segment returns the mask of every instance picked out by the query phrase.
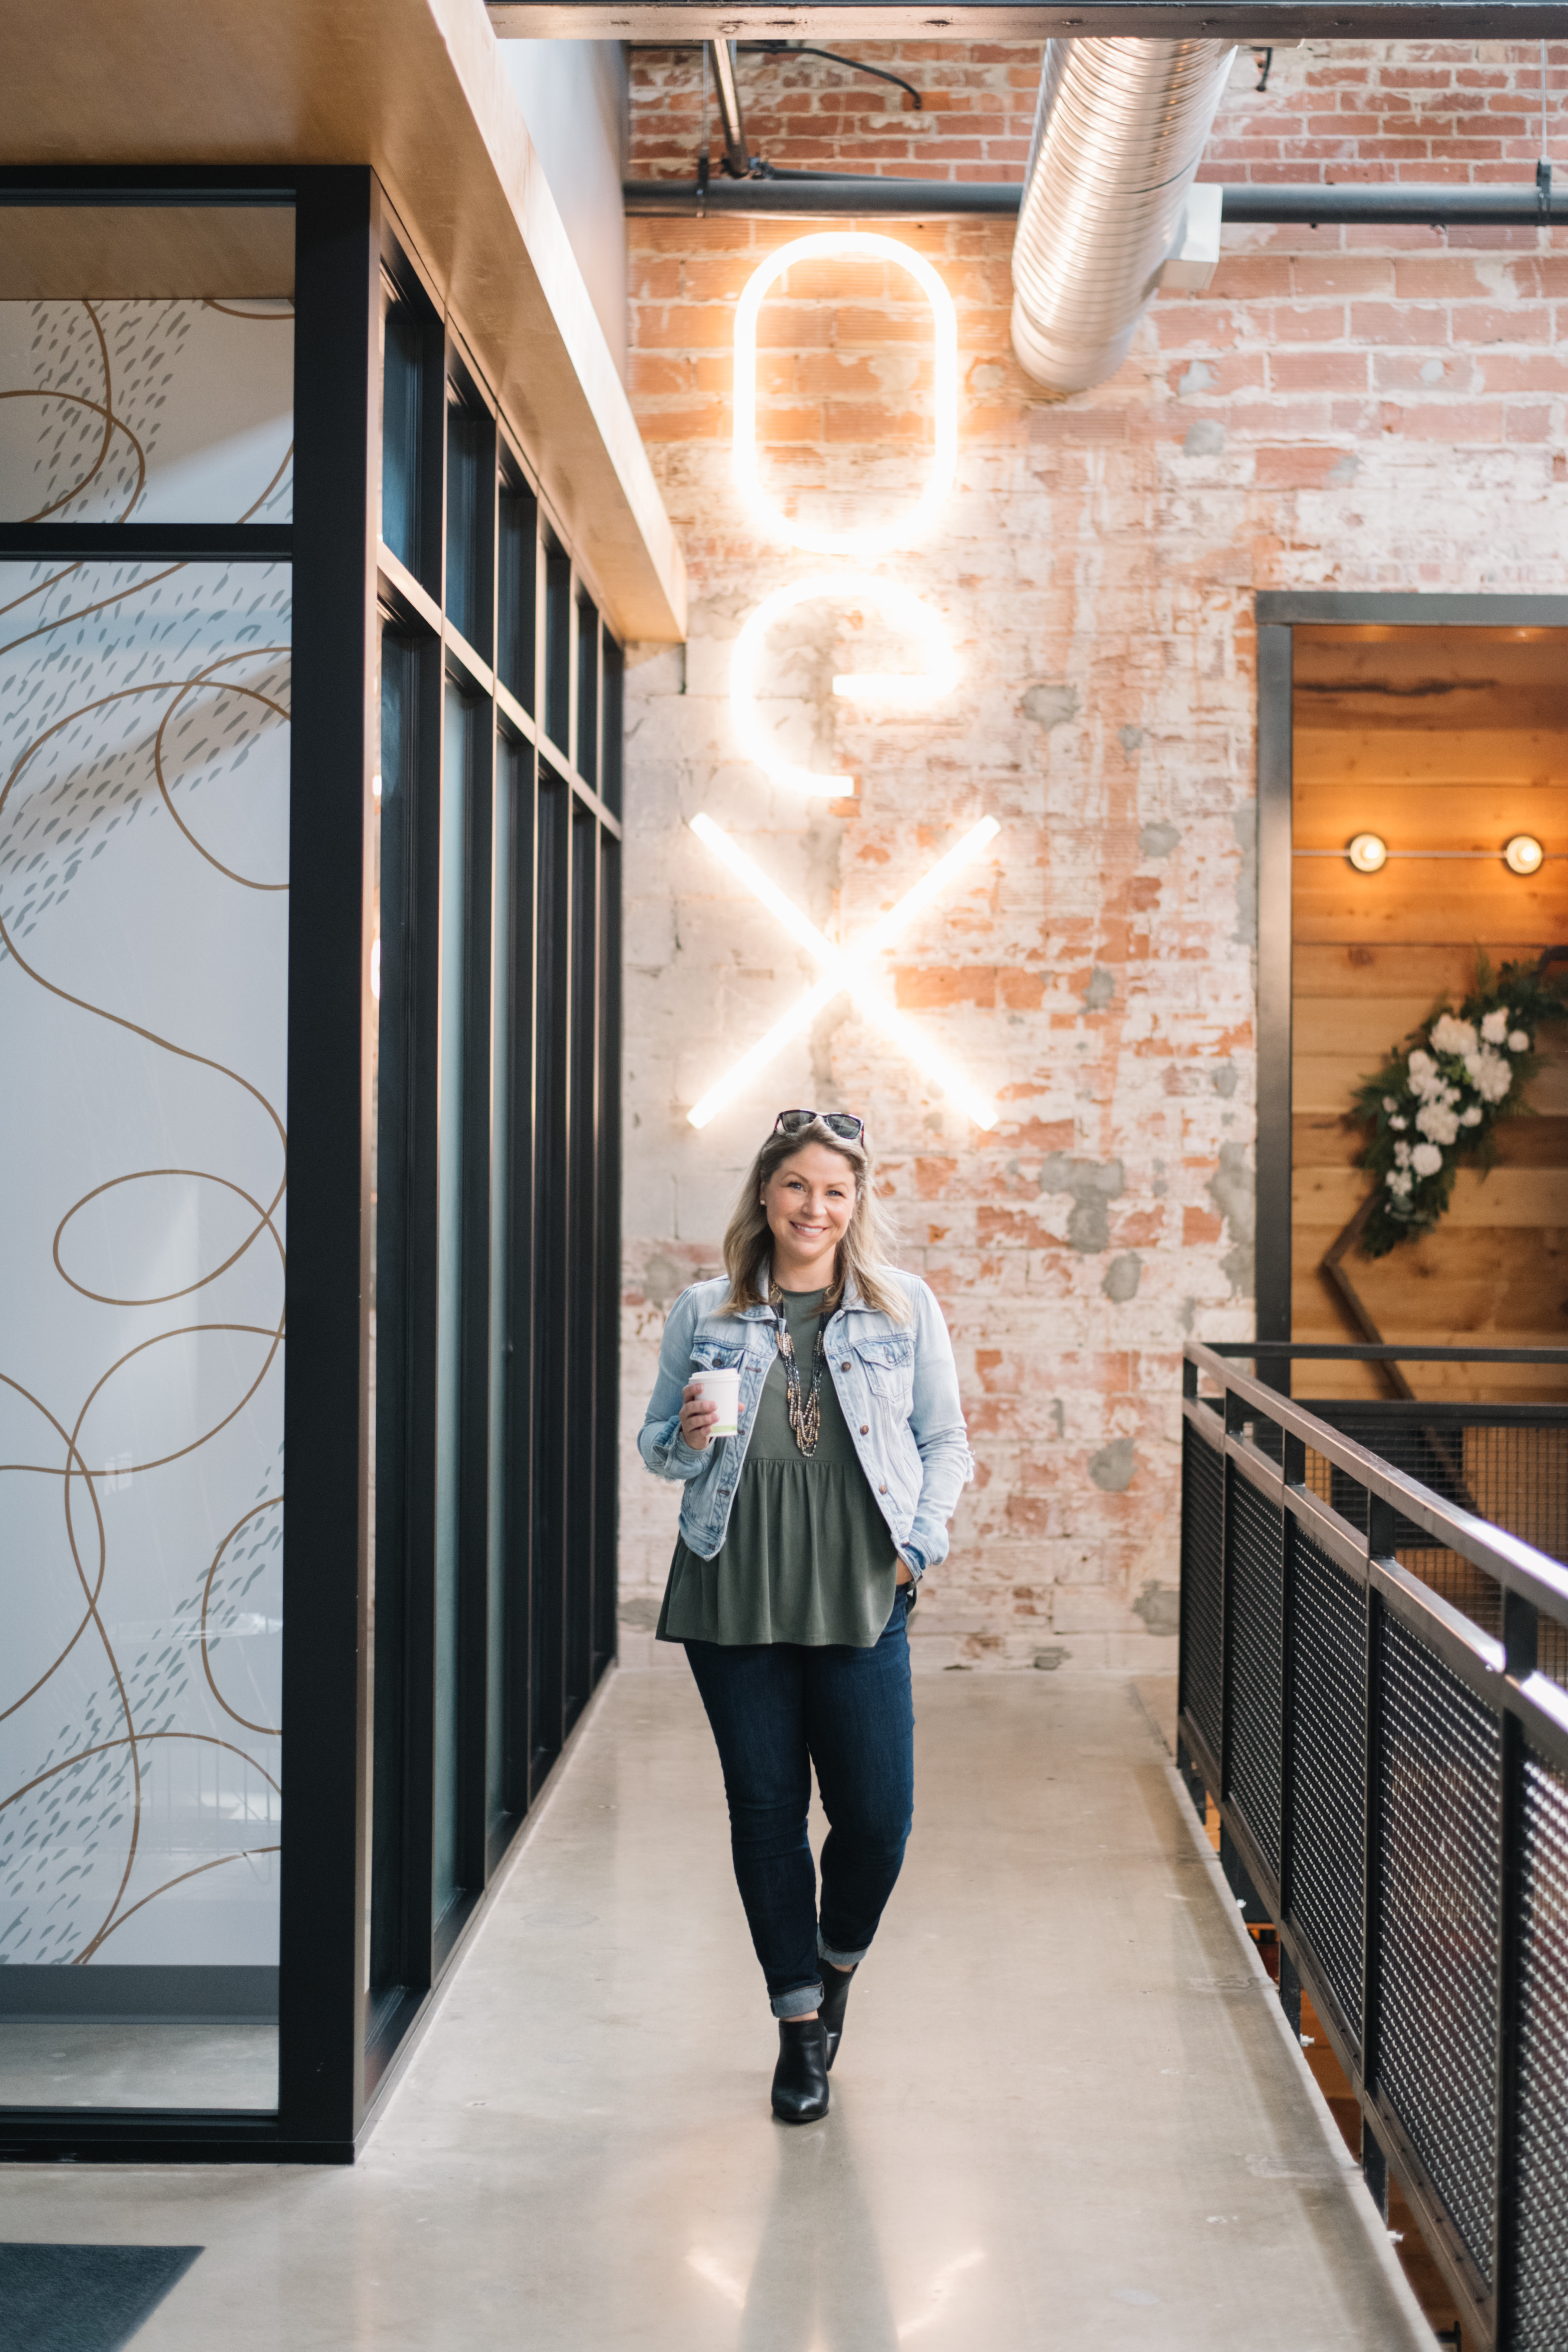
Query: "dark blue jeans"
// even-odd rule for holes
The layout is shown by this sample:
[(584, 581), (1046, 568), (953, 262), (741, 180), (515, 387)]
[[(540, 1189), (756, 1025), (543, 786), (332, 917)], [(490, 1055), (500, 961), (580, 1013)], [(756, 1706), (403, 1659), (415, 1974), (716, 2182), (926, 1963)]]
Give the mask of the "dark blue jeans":
[[(725, 1645), (692, 1640), (684, 1644), (719, 1748), (729, 1809), (736, 1879), (775, 2016), (809, 2014), (821, 2000), (821, 1958), (849, 1965), (865, 1955), (900, 1873), (913, 1813), (913, 1724), (905, 1586), (878, 1642), (869, 1646)], [(813, 1765), (830, 1830), (822, 1849), (820, 1923), (807, 1820)]]

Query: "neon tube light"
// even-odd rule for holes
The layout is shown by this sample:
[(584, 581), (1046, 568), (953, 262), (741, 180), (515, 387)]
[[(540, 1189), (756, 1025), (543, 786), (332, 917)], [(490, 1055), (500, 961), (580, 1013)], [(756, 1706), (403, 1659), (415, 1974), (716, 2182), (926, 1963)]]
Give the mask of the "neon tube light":
[[(924, 257), (893, 238), (875, 233), (845, 231), (805, 236), (779, 247), (758, 268), (739, 299), (734, 331), (734, 470), (742, 499), (759, 525), (794, 547), (817, 553), (867, 555), (914, 541), (929, 529), (955, 477), (957, 446), (957, 335), (953, 303), (940, 276)], [(796, 262), (836, 257), (884, 260), (906, 271), (923, 290), (932, 313), (934, 444), (927, 483), (913, 505), (887, 523), (844, 531), (815, 529), (787, 517), (763, 488), (759, 477), (756, 425), (757, 323), (763, 300), (782, 275)]]
[(777, 620), (805, 604), (833, 599), (868, 604), (906, 631), (917, 643), (921, 667), (911, 673), (857, 672), (837, 675), (832, 681), (835, 695), (858, 705), (922, 711), (952, 693), (957, 679), (957, 664), (944, 628), (931, 609), (902, 584), (864, 574), (816, 574), (775, 591), (750, 614), (736, 643), (731, 662), (731, 696), (735, 730), (743, 754), (776, 781), (805, 795), (841, 796), (855, 792), (853, 776), (814, 771), (784, 759), (758, 706), (759, 674), (767, 634)]
[(836, 947), (747, 854), (705, 814), (689, 820), (692, 830), (823, 967), (823, 976), (688, 1114), (689, 1123), (701, 1129), (782, 1047), (800, 1034), (832, 998), (843, 991), (975, 1125), (988, 1130), (997, 1124), (998, 1115), (872, 982), (868, 971), (871, 959), (935, 899), (947, 884), (998, 835), (1001, 826), (993, 817), (983, 818), (847, 950)]

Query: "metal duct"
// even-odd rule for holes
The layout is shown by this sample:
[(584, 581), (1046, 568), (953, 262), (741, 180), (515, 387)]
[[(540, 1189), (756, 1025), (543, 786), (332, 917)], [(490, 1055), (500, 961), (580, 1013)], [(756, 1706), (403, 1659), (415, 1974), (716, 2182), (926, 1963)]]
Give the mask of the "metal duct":
[(1217, 40), (1084, 37), (1047, 42), (1033, 142), (1013, 257), (1012, 343), (1026, 371), (1061, 394), (1084, 390), (1107, 379), (1123, 361), (1139, 320), (1157, 289), (1161, 268), (1181, 242), (1186, 201), (1237, 48)]

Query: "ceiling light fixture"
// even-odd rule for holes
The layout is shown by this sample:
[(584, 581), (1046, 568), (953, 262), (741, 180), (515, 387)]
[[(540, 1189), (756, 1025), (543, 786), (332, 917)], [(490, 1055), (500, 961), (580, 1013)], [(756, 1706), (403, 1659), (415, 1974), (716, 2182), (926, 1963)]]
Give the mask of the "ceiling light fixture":
[[(759, 525), (794, 547), (818, 553), (868, 555), (909, 543), (925, 533), (952, 486), (957, 465), (957, 336), (953, 302), (940, 276), (925, 257), (893, 237), (868, 232), (828, 232), (797, 238), (777, 248), (755, 271), (741, 295), (734, 325), (734, 471), (741, 496)], [(830, 258), (879, 259), (905, 270), (923, 290), (931, 311), (934, 403), (932, 458), (926, 485), (912, 506), (887, 523), (847, 531), (819, 530), (786, 516), (762, 486), (758, 467), (756, 402), (757, 324), (762, 303), (780, 277), (795, 263)]]
[(1370, 832), (1362, 832), (1352, 838), (1345, 854), (1353, 869), (1362, 874), (1370, 875), (1380, 872), (1386, 863), (1389, 854), (1387, 845), (1381, 836)]
[(982, 1129), (994, 1129), (999, 1116), (872, 982), (868, 972), (872, 957), (903, 931), (1001, 831), (996, 819), (984, 816), (847, 951), (835, 946), (772, 879), (705, 814), (690, 819), (690, 828), (823, 967), (823, 976), (688, 1114), (689, 1123), (700, 1129), (740, 1093), (742, 1087), (841, 992), (847, 992), (859, 1010), (891, 1037), (913, 1064)]
[(731, 661), (731, 694), (735, 730), (743, 753), (777, 782), (807, 795), (839, 796), (855, 793), (855, 778), (849, 774), (816, 772), (784, 759), (757, 705), (759, 677), (766, 635), (775, 622), (804, 604), (832, 599), (872, 606), (918, 641), (921, 669), (910, 673), (854, 672), (833, 677), (833, 694), (856, 704), (911, 711), (924, 710), (953, 691), (957, 677), (956, 659), (942, 623), (923, 602), (902, 585), (868, 575), (819, 575), (789, 584), (770, 595), (750, 614), (737, 639)]
[(1513, 836), (1506, 845), (1502, 854), (1506, 866), (1516, 875), (1527, 877), (1538, 872), (1544, 860), (1545, 854), (1542, 842), (1528, 834)]

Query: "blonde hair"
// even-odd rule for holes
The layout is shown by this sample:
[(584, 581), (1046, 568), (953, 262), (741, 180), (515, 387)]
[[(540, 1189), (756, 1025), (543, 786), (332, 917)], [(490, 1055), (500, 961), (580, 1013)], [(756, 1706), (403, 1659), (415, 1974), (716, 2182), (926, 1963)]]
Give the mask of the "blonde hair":
[(863, 1137), (854, 1141), (835, 1133), (819, 1119), (789, 1134), (775, 1132), (763, 1142), (752, 1163), (723, 1240), (723, 1256), (731, 1287), (721, 1312), (734, 1315), (760, 1303), (763, 1269), (772, 1260), (773, 1236), (760, 1194), (782, 1166), (806, 1146), (819, 1143), (842, 1157), (855, 1175), (856, 1197), (848, 1225), (837, 1250), (831, 1295), (836, 1304), (852, 1276), (859, 1297), (868, 1306), (901, 1322), (909, 1320), (909, 1304), (892, 1279), (888, 1258), (892, 1238), (890, 1220), (876, 1195), (873, 1157)]

